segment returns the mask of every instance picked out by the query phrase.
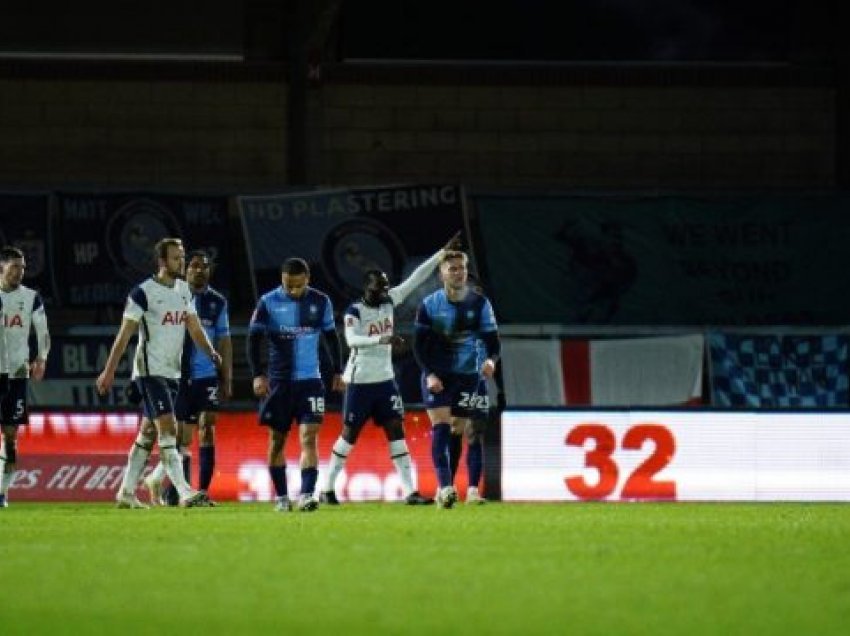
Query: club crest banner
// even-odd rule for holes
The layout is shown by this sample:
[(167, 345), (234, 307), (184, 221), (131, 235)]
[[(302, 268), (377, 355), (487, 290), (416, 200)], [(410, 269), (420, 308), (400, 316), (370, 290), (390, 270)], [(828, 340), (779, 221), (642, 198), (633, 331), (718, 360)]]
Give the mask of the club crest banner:
[[(380, 269), (388, 274), (391, 284), (398, 284), (418, 265), (441, 247), (455, 232), (466, 229), (463, 189), (454, 185), (419, 185), (313, 191), (265, 196), (246, 196), (237, 198), (258, 296), (280, 284), (280, 265), (289, 257), (303, 257), (311, 267), (311, 284), (331, 297), (335, 311), (339, 312), (362, 294), (364, 273), (371, 269)], [(437, 286), (436, 276), (432, 285), (423, 285), (410, 296), (395, 318), (411, 317), (419, 300)]]
[(63, 237), (55, 255), (59, 266), (59, 282), (64, 302), (73, 306), (123, 304), (129, 289), (155, 272), (153, 247), (161, 238), (176, 237), (183, 239), (187, 252), (197, 249), (208, 251), (216, 264), (215, 287), (225, 293), (229, 288), (231, 266), (226, 197), (183, 196), (150, 194), (103, 194), (67, 193), (57, 195), (56, 235)]
[(51, 237), (48, 231), (48, 221), (49, 197), (45, 194), (12, 194), (0, 193), (0, 246), (7, 245), (15, 246), (23, 251), (27, 267), (24, 276), (23, 283), (39, 292), (47, 303), (55, 298), (55, 288), (51, 270)]

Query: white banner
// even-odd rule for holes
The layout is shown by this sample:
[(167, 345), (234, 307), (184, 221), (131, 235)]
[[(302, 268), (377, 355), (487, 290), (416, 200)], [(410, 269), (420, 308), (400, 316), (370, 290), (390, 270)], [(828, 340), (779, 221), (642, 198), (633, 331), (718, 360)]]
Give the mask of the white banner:
[(507, 411), (502, 418), (502, 493), (504, 501), (640, 501), (644, 500), (699, 501), (850, 501), (850, 413), (643, 411)]
[(564, 392), (564, 383), (561, 358), (561, 342), (557, 339), (520, 339), (503, 337), (501, 354), (503, 378), (507, 403), (516, 406), (562, 406), (566, 404)]
[(702, 392), (702, 373), (704, 349), (704, 338), (702, 334), (639, 338), (621, 338), (606, 340), (591, 340), (589, 349), (590, 363), (591, 404), (598, 406), (648, 406), (652, 407), (684, 405), (690, 400), (699, 398)]

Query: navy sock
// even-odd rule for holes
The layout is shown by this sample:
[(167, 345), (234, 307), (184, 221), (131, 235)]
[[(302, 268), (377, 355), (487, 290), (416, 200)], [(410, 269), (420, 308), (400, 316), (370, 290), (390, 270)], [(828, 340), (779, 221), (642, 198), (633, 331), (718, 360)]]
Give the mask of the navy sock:
[(481, 477), (483, 468), (483, 438), (477, 435), (474, 441), (469, 442), (467, 448), (467, 466), (469, 482), (469, 486), (478, 488)]
[(462, 434), (458, 434), (452, 433), (450, 437), (449, 450), (449, 457), (452, 483), (454, 482), (462, 453), (463, 442), (463, 438)]
[(452, 481), (449, 454), (451, 431), (449, 423), (438, 423), (433, 426), (432, 433), (432, 457), (438, 482), (441, 488), (451, 485)]
[(215, 465), (215, 446), (201, 446), (199, 449), (199, 489), (206, 491), (208, 490), (213, 476)]
[(278, 497), (288, 497), (286, 470), (286, 465), (282, 466), (269, 466), (269, 473), (273, 483), (276, 493)]
[(307, 468), (301, 468), (301, 475), (302, 480), (301, 491), (301, 495), (308, 494), (312, 495), (315, 491), (315, 487), (318, 475), (318, 467), (309, 467)]
[(175, 486), (169, 483), (167, 487), (163, 489), (163, 498), (167, 505), (172, 506), (178, 505), (179, 501), (179, 495), (177, 490)]
[(191, 455), (183, 455), (182, 458), (183, 470), (184, 476), (188, 484), (191, 486)]

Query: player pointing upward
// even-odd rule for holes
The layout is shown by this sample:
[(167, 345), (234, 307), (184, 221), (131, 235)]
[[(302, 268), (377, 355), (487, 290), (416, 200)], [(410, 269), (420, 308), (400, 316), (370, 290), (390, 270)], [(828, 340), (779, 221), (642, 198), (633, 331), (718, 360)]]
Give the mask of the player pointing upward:
[(363, 297), (349, 306), (345, 314), (345, 338), (351, 350), (343, 378), (347, 385), (343, 408), (343, 431), (333, 446), (327, 478), (321, 497), (326, 503), (339, 504), (334, 489), (334, 484), (355, 444), (363, 425), (371, 417), (378, 425), (383, 427), (389, 443), (390, 455), (401, 480), (407, 505), (428, 504), (433, 500), (422, 497), (414, 487), (410, 457), (403, 430), (403, 404), (394, 376), (391, 355), (391, 345), (401, 337), (394, 335), (394, 306), (401, 304), (414, 289), (426, 281), (440, 260), (451, 249), (459, 244), (459, 232), (444, 247), (414, 270), (412, 274), (398, 286), (390, 288), (387, 274), (379, 270), (371, 270), (366, 273)]

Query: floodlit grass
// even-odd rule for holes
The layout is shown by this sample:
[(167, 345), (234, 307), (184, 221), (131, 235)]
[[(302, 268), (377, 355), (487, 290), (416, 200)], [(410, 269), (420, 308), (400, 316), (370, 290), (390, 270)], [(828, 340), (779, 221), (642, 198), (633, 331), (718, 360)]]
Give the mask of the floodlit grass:
[(100, 505), (14, 504), (0, 513), (0, 632), (4, 634), (336, 634), (512, 634), (686, 634), (847, 634), (850, 624), (850, 506), (818, 504), (598, 504), (539, 505), (496, 504), (448, 511), (379, 504), (355, 504), (305, 513), (275, 514), (269, 505), (229, 504), (214, 509), (126, 511)]

